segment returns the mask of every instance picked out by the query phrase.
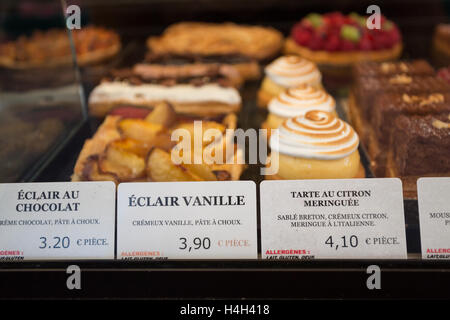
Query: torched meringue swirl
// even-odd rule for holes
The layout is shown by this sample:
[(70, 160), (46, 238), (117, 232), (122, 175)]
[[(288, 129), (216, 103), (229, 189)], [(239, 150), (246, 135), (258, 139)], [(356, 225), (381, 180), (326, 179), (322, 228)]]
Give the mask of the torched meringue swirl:
[(358, 148), (359, 142), (358, 136), (352, 127), (345, 122), (337, 118), (334, 114), (328, 112), (315, 110), (307, 112), (304, 116), (288, 119), (280, 126), (278, 134), (272, 135), (270, 139), (270, 146), (272, 150), (289, 156), (306, 158), (327, 160), (344, 158), (352, 153)]
[(274, 82), (279, 85), (288, 88), (295, 87), (304, 84), (309, 84), (313, 86), (318, 86), (321, 82), (321, 74), (316, 65), (312, 62), (298, 56), (283, 56), (276, 59), (265, 68), (266, 75)]
[(290, 88), (271, 100), (268, 106), (269, 112), (281, 117), (288, 118), (304, 115), (309, 111), (313, 110), (333, 112), (336, 104), (334, 98), (322, 89), (318, 89), (305, 84), (295, 88)]

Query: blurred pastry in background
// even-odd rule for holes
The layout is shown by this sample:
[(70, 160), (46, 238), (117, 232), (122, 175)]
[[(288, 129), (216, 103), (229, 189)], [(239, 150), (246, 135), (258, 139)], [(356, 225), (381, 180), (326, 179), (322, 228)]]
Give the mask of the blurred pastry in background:
[(304, 84), (310, 85), (315, 88), (322, 88), (321, 80), (322, 78), (321, 74), (316, 65), (310, 61), (297, 56), (291, 56), (283, 56), (278, 58), (265, 67), (265, 76), (262, 82), (260, 90), (258, 92), (258, 105), (261, 107), (266, 107), (271, 100), (276, 97), (289, 88), (294, 88)]
[[(272, 161), (278, 161), (278, 173), (273, 176), (266, 176), (270, 179), (330, 179), (365, 178), (365, 172), (360, 160), (360, 156), (358, 151), (359, 141), (358, 136), (351, 126), (338, 118), (331, 112), (313, 110), (308, 112), (304, 115), (286, 120), (279, 128), (279, 134), (271, 136), (270, 140), (271, 154), (270, 159), (272, 167), (277, 167)], [(274, 156), (275, 152), (279, 156)]]
[(450, 24), (446, 24), (442, 23), (437, 25), (434, 31), (432, 43), (432, 55), (435, 65), (439, 67), (445, 67), (450, 65)]
[[(0, 45), (0, 66), (15, 69), (42, 68), (66, 66), (70, 66), (73, 62), (71, 47), (69, 40), (68, 31), (65, 29), (51, 29), (46, 31), (35, 31), (31, 36), (22, 36), (14, 41), (7, 42)], [(100, 62), (108, 59), (116, 55), (122, 46), (119, 37), (114, 31), (99, 27), (91, 26), (86, 26), (72, 32), (77, 58), (78, 65), (83, 66)]]
[(450, 83), (450, 66), (445, 67), (441, 68), (437, 71), (437, 76), (442, 79), (449, 83)]
[(147, 38), (147, 46), (149, 50), (147, 57), (147, 62), (155, 64), (172, 64), (211, 63), (228, 64), (234, 66), (245, 80), (259, 79), (260, 73), (259, 62), (268, 61), (273, 58), (280, 52), (283, 41), (283, 35), (273, 28), (257, 26), (238, 25), (233, 23), (182, 22), (169, 26), (161, 36)]

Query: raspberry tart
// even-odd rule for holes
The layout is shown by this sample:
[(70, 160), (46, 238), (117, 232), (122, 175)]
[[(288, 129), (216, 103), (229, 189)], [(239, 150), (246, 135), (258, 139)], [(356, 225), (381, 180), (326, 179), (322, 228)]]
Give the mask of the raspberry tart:
[(339, 12), (320, 14), (311, 13), (293, 26), (291, 33), (285, 43), (284, 50), (285, 54), (296, 54), (316, 63), (323, 69), (329, 67), (336, 71), (348, 71), (347, 67), (358, 61), (384, 61), (396, 59), (402, 54), (402, 39), (398, 27), (391, 21), (382, 16), (380, 17), (381, 29), (368, 29), (366, 23), (367, 17), (352, 13), (346, 16)]

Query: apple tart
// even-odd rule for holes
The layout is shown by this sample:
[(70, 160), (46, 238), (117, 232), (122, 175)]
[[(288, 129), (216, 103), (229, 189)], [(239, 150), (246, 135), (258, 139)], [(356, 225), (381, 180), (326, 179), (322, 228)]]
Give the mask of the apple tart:
[[(235, 145), (226, 133), (227, 129), (235, 130), (237, 118), (233, 113), (212, 118), (198, 118), (177, 115), (172, 106), (167, 103), (160, 103), (152, 109), (130, 107), (117, 109), (107, 116), (93, 137), (85, 142), (75, 166), (71, 181), (112, 181), (116, 183), (136, 181), (203, 181), (238, 180), (244, 168), (244, 162), (242, 150)], [(185, 137), (172, 142), (172, 135), (177, 128), (189, 133), (190, 155), (184, 156), (185, 149), (178, 147)], [(201, 135), (200, 146), (194, 139), (194, 133), (198, 134), (195, 120), (201, 120)], [(215, 129), (222, 134), (209, 139), (204, 133), (209, 129)], [(182, 156), (183, 162), (173, 161), (173, 151)], [(200, 150), (201, 161), (194, 161)], [(215, 151), (221, 152), (218, 157)]]

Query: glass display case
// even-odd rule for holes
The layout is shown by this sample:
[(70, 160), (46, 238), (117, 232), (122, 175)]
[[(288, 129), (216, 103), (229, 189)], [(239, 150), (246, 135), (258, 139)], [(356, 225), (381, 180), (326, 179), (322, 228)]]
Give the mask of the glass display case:
[[(25, 183), (36, 186), (33, 192), (49, 192), (42, 183), (64, 182), (63, 187), (87, 181), (114, 183), (114, 193), (106, 200), (93, 190), (94, 198), (79, 203), (95, 219), (104, 208), (94, 202), (109, 201), (112, 210), (112, 257), (81, 259), (42, 254), (52, 231), (40, 237), (24, 229), (16, 231), (17, 242), (0, 234), (0, 298), (33, 298), (266, 299), (449, 298), (450, 271), (448, 233), (450, 202), (444, 200), (450, 189), (450, 37), (449, 1), (439, 0), (409, 2), (397, 1), (200, 1), (183, 0), (161, 1), (22, 0), (0, 3), (0, 198), (5, 204), (0, 211), (0, 228), (13, 230), (12, 216), (24, 213), (14, 201), (29, 200)], [(186, 216), (195, 224), (216, 214), (227, 216), (231, 224), (202, 235), (167, 229), (154, 240), (141, 228), (127, 229), (125, 224), (153, 223), (129, 207), (171, 206), (154, 201), (146, 192), (167, 193), (163, 183), (172, 182), (171, 192), (178, 192), (181, 199), (171, 199), (173, 208), (182, 203), (184, 192), (202, 196), (197, 206), (226, 201), (239, 205), (240, 198), (214, 198), (214, 190), (245, 193), (237, 181), (253, 181), (250, 209), (197, 209)], [(208, 256), (171, 255), (163, 244), (173, 237), (179, 250), (208, 250), (221, 232), (230, 234), (229, 246), (248, 245), (234, 233), (231, 220), (249, 224), (240, 236), (252, 238), (253, 255), (239, 255), (236, 248), (223, 255), (215, 249)], [(371, 237), (388, 241), (394, 233), (403, 247), (400, 255), (379, 244), (379, 250), (361, 249)], [(75, 264), (83, 273), (83, 290), (68, 290), (66, 270)], [(349, 222), (341, 232), (343, 248), (354, 247), (356, 253), (338, 254), (337, 231), (329, 226)], [(30, 259), (20, 249), (24, 242), (34, 242), (41, 259)], [(374, 266), (381, 274), (383, 287), (374, 289), (368, 282)], [(298, 224), (290, 228), (280, 224), (283, 219), (311, 220), (310, 229)], [(293, 202), (295, 188), (311, 192), (299, 194), (298, 198), (312, 197), (317, 189), (316, 202)], [(182, 163), (174, 161), (174, 150), (186, 141), (193, 143), (181, 153)], [(441, 178), (434, 187), (430, 184), (417, 188), (418, 178)], [(278, 196), (289, 183), (293, 183), (289, 200)], [(369, 212), (378, 218), (349, 218), (346, 212), (360, 216)], [(334, 199), (329, 190), (346, 190), (341, 199)], [(245, 220), (245, 210), (254, 210), (253, 222)], [(432, 212), (430, 201), (440, 205), (437, 217)], [(359, 207), (342, 209), (345, 199)], [(427, 224), (428, 218), (440, 221), (438, 226)], [(121, 217), (135, 214), (135, 220), (125, 221)], [(401, 213), (394, 222), (390, 210)], [(67, 237), (67, 246), (76, 244), (75, 239)], [(133, 240), (136, 249), (123, 249)], [(208, 138), (203, 135), (206, 129), (214, 130)], [(178, 140), (186, 132), (194, 137)], [(420, 197), (432, 193), (433, 201)], [(334, 250), (322, 255), (327, 245)], [(177, 217), (175, 208), (166, 214)], [(198, 150), (201, 162), (194, 162)], [(276, 166), (275, 174), (266, 170)], [(16, 185), (15, 193), (6, 193)]]

